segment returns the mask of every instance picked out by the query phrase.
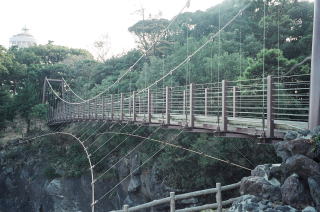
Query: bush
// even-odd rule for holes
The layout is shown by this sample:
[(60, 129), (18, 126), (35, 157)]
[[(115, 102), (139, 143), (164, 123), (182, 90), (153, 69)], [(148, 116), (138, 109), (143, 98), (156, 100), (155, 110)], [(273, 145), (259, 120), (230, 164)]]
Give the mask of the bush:
[(61, 177), (57, 172), (56, 174), (56, 170), (52, 167), (51, 166), (46, 168), (45, 168), (44, 172), (44, 176), (48, 178), (50, 180)]

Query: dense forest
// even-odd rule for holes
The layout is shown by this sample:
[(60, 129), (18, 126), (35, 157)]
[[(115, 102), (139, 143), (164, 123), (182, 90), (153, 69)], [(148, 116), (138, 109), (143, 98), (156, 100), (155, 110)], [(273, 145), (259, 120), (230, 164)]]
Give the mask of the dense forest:
[[(229, 26), (206, 47), (199, 52), (184, 65), (156, 86), (176, 86), (191, 83), (217, 82), (223, 79), (230, 80), (261, 78), (263, 65), (265, 64), (265, 75), (279, 75), (306, 74), (310, 72), (310, 59), (312, 36), (313, 4), (307, 1), (289, 0), (267, 0), (265, 4), (259, 0), (248, 1), (238, 0), (225, 0), (224, 2), (205, 11), (187, 12), (179, 15), (164, 35), (160, 36), (170, 21), (165, 19), (149, 19), (138, 22), (128, 29), (136, 38), (137, 48), (120, 55), (114, 56), (104, 61), (97, 61), (88, 51), (49, 44), (25, 48), (12, 47), (8, 49), (0, 46), (0, 129), (4, 130), (9, 122), (19, 115), (29, 123), (32, 118), (46, 118), (46, 105), (41, 105), (42, 88), (45, 77), (59, 79), (63, 77), (78, 94), (85, 98), (95, 95), (111, 85), (134, 64), (141, 55), (145, 54), (142, 60), (133, 67), (131, 72), (109, 91), (114, 93), (123, 92), (130, 92), (147, 86), (179, 64), (189, 55), (206, 41), (222, 27), (250, 1), (249, 7)], [(233, 172), (220, 164), (200, 158), (196, 156), (171, 150), (164, 153), (160, 156), (163, 162), (159, 166), (164, 175), (171, 174), (167, 182), (174, 187), (182, 188), (203, 187), (214, 184), (215, 180), (233, 181)], [(231, 148), (235, 145), (236, 140), (214, 138), (218, 142), (210, 142), (213, 138), (206, 134), (195, 135), (191, 134), (183, 137), (180, 142), (186, 146), (191, 146), (197, 149), (213, 149), (224, 157), (234, 161), (238, 161), (253, 167), (265, 161), (277, 161), (269, 148), (253, 144), (250, 140), (237, 143), (238, 149)], [(86, 164), (86, 158), (79, 158), (70, 159), (71, 166), (78, 163), (77, 159)], [(189, 169), (179, 165), (188, 161), (198, 161), (189, 165)], [(239, 161), (238, 150), (249, 157)], [(221, 173), (209, 180), (205, 177), (214, 173)], [(85, 171), (86, 167), (76, 165), (73, 170), (81, 168)], [(195, 172), (201, 172), (202, 178), (198, 178)], [(156, 147), (146, 145), (146, 149), (151, 149)], [(170, 158), (180, 158), (173, 162)], [(246, 175), (242, 173), (238, 172), (239, 176)], [(160, 41), (154, 44), (160, 37)]]
[[(88, 97), (101, 91), (112, 84), (116, 79), (132, 66), (142, 54), (147, 54), (120, 83), (110, 92), (127, 92), (142, 88), (152, 83), (156, 79), (165, 74), (182, 61), (216, 32), (230, 20), (248, 1), (232, 0), (227, 0), (219, 5), (205, 11), (187, 12), (180, 15), (156, 45), (151, 45), (157, 40), (170, 21), (165, 19), (149, 19), (138, 22), (132, 26), (128, 30), (136, 36), (137, 48), (121, 55), (112, 57), (103, 62), (96, 61), (88, 51), (49, 44), (19, 49), (15, 47), (8, 49), (0, 46), (0, 106), (0, 128), (3, 129), (6, 125), (6, 121), (11, 121), (18, 113), (27, 120), (45, 114), (45, 107), (40, 105), (42, 88), (44, 77), (53, 78), (64, 78), (83, 97)], [(308, 59), (311, 51), (313, 8), (313, 4), (309, 2), (293, 0), (268, 0), (265, 5), (260, 1), (252, 1), (249, 7), (228, 27), (206, 47), (193, 57), (173, 74), (157, 86), (167, 85), (171, 86), (182, 85), (192, 82), (198, 83), (213, 82), (224, 79), (231, 80), (262, 77), (263, 54), (265, 62), (265, 75), (285, 75), (305, 73), (309, 73), (310, 63)], [(301, 62), (305, 62), (293, 70), (290, 69)], [(152, 51), (146, 51), (151, 47)]]

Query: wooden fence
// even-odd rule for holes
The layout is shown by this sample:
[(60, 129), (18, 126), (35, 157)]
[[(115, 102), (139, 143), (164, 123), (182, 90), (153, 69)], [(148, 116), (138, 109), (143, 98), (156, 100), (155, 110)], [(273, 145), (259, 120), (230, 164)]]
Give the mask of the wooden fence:
[[(217, 209), (217, 212), (222, 212), (222, 207), (231, 204), (239, 198), (239, 197), (235, 198), (227, 199), (229, 200), (222, 201), (222, 191), (225, 191), (237, 188), (239, 188), (241, 183), (239, 181), (238, 183), (232, 184), (225, 186), (221, 186), (221, 183), (216, 183), (216, 188), (212, 188), (193, 192), (183, 194), (175, 195), (175, 192), (170, 192), (170, 196), (162, 199), (156, 200), (136, 206), (132, 207), (127, 206), (129, 205), (124, 205), (122, 210), (111, 211), (114, 212), (127, 212), (138, 211), (144, 209), (149, 208), (163, 204), (169, 203), (170, 205), (170, 212), (190, 212), (203, 210), (210, 209)], [(216, 193), (216, 203), (209, 204), (187, 208), (181, 209), (176, 209), (175, 204), (176, 206), (176, 201), (209, 194), (213, 194)]]

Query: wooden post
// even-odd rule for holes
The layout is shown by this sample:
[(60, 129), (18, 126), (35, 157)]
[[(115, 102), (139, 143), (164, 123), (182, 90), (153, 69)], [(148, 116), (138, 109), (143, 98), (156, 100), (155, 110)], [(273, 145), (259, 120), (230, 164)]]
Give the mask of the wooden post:
[(42, 100), (42, 104), (45, 104), (46, 96), (46, 91), (47, 77), (44, 78), (43, 88), (42, 95), (43, 93)]
[(183, 93), (183, 114), (186, 114), (186, 90), (184, 90)]
[(132, 99), (133, 103), (132, 101), (133, 109), (133, 121), (136, 121), (136, 93), (137, 92), (133, 91), (133, 98)]
[(238, 91), (236, 86), (233, 86), (233, 116), (235, 119), (236, 116), (237, 110), (236, 106), (237, 106), (236, 102), (237, 104), (237, 93)]
[(222, 131), (227, 131), (228, 120), (227, 119), (227, 81), (223, 80), (222, 83)]
[(189, 108), (190, 114), (190, 128), (193, 128), (194, 126), (194, 104), (195, 106), (194, 98), (194, 94), (195, 86), (192, 82), (190, 85), (190, 97), (189, 101), (190, 101), (189, 107), (191, 108)]
[(274, 137), (274, 126), (275, 128), (274, 121), (273, 105), (274, 99), (274, 87), (273, 80), (272, 76), (268, 76), (267, 79), (267, 131), (266, 136), (270, 138)]
[(138, 99), (138, 106), (139, 104), (138, 109), (138, 114), (141, 114), (141, 97), (139, 94)]
[(167, 85), (166, 88), (166, 106), (165, 111), (166, 109), (165, 113), (166, 111), (166, 122), (165, 122), (168, 126), (170, 123), (170, 96), (171, 90)]
[(148, 103), (147, 107), (148, 113), (148, 122), (151, 123), (152, 113), (152, 107), (151, 109), (152, 105), (151, 92), (150, 88), (149, 90), (148, 88), (148, 95), (147, 93), (148, 97), (147, 95)]
[(123, 121), (124, 117), (124, 96), (122, 92), (120, 95), (120, 120)]
[(221, 183), (216, 183), (217, 192), (216, 195), (216, 201), (218, 206), (216, 211), (218, 212), (222, 212), (222, 202), (221, 187)]
[(99, 118), (98, 117), (98, 106), (97, 99), (96, 97), (94, 101), (95, 102), (94, 106), (95, 104), (95, 119)]
[(111, 120), (115, 119), (114, 118), (114, 96), (115, 95), (111, 94)]
[(170, 192), (170, 212), (175, 212), (175, 192)]
[(105, 98), (106, 97), (102, 96), (102, 119), (105, 119), (105, 104), (106, 106), (105, 102)]
[(206, 102), (204, 102), (205, 116), (209, 115), (208, 114), (208, 88), (205, 88), (204, 92), (205, 90), (205, 97), (204, 101)]
[(130, 205), (124, 205), (123, 207), (123, 211), (126, 212), (128, 212), (129, 206)]

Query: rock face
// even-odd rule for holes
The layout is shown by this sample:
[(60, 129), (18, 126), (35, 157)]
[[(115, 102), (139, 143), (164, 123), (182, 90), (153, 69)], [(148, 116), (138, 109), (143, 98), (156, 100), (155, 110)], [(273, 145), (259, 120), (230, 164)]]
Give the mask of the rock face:
[[(287, 133), (284, 141), (276, 143), (274, 146), (278, 157), (282, 158), (282, 165), (270, 165), (272, 164), (259, 165), (251, 172), (251, 176), (242, 179), (240, 188), (240, 192), (243, 196), (236, 202), (233, 205), (229, 212), (257, 211), (298, 211), (309, 212), (320, 211), (320, 150), (320, 145), (314, 141), (320, 139), (320, 126), (311, 131), (307, 130)], [(283, 205), (279, 204), (281, 201)]]
[(243, 178), (241, 182), (240, 193), (241, 195), (248, 194), (255, 195), (255, 196), (270, 200), (276, 200), (281, 199), (281, 195), (280, 186), (274, 185), (262, 177), (252, 176), (244, 178)]
[(313, 176), (308, 178), (308, 184), (310, 189), (310, 193), (313, 200), (315, 204), (318, 211), (320, 211), (320, 176)]
[(287, 159), (283, 165), (283, 169), (286, 176), (290, 176), (290, 175), (295, 173), (302, 177), (306, 179), (310, 176), (320, 175), (320, 166), (318, 163), (311, 159), (303, 155), (295, 155)]
[(310, 193), (307, 189), (302, 180), (300, 180), (297, 174), (293, 174), (285, 180), (284, 184), (281, 186), (281, 190), (282, 198), (283, 203), (290, 205), (296, 208), (303, 208), (308, 206), (312, 204), (312, 200), (310, 194)]
[(231, 212), (245, 212), (249, 211), (258, 212), (262, 211), (271, 212), (298, 212), (298, 211), (290, 206), (286, 205), (277, 205), (270, 201), (261, 199), (261, 198), (251, 195), (244, 195), (239, 198), (239, 200), (235, 201), (232, 206), (228, 211)]
[[(90, 207), (91, 199), (91, 177), (89, 173), (79, 177), (69, 177), (67, 178), (57, 177), (50, 179), (42, 174), (46, 166), (39, 158), (26, 155), (25, 164), (16, 164), (15, 161), (11, 163), (6, 162), (6, 158), (1, 158), (2, 162), (0, 168), (0, 212), (82, 212), (91, 211)], [(131, 206), (169, 195), (169, 191), (175, 191), (167, 187), (157, 179), (157, 175), (156, 168), (152, 167), (150, 171), (144, 172), (136, 168), (141, 164), (138, 155), (132, 155), (124, 160), (117, 166), (115, 172), (119, 175), (103, 178), (95, 183), (95, 191), (96, 199), (104, 194), (130, 173), (130, 171), (134, 173), (127, 179), (126, 179), (114, 190), (113, 195), (108, 196), (96, 204), (95, 212), (102, 212), (109, 211), (121, 208), (123, 204), (128, 204)], [(0, 150), (0, 156), (4, 154)]]

